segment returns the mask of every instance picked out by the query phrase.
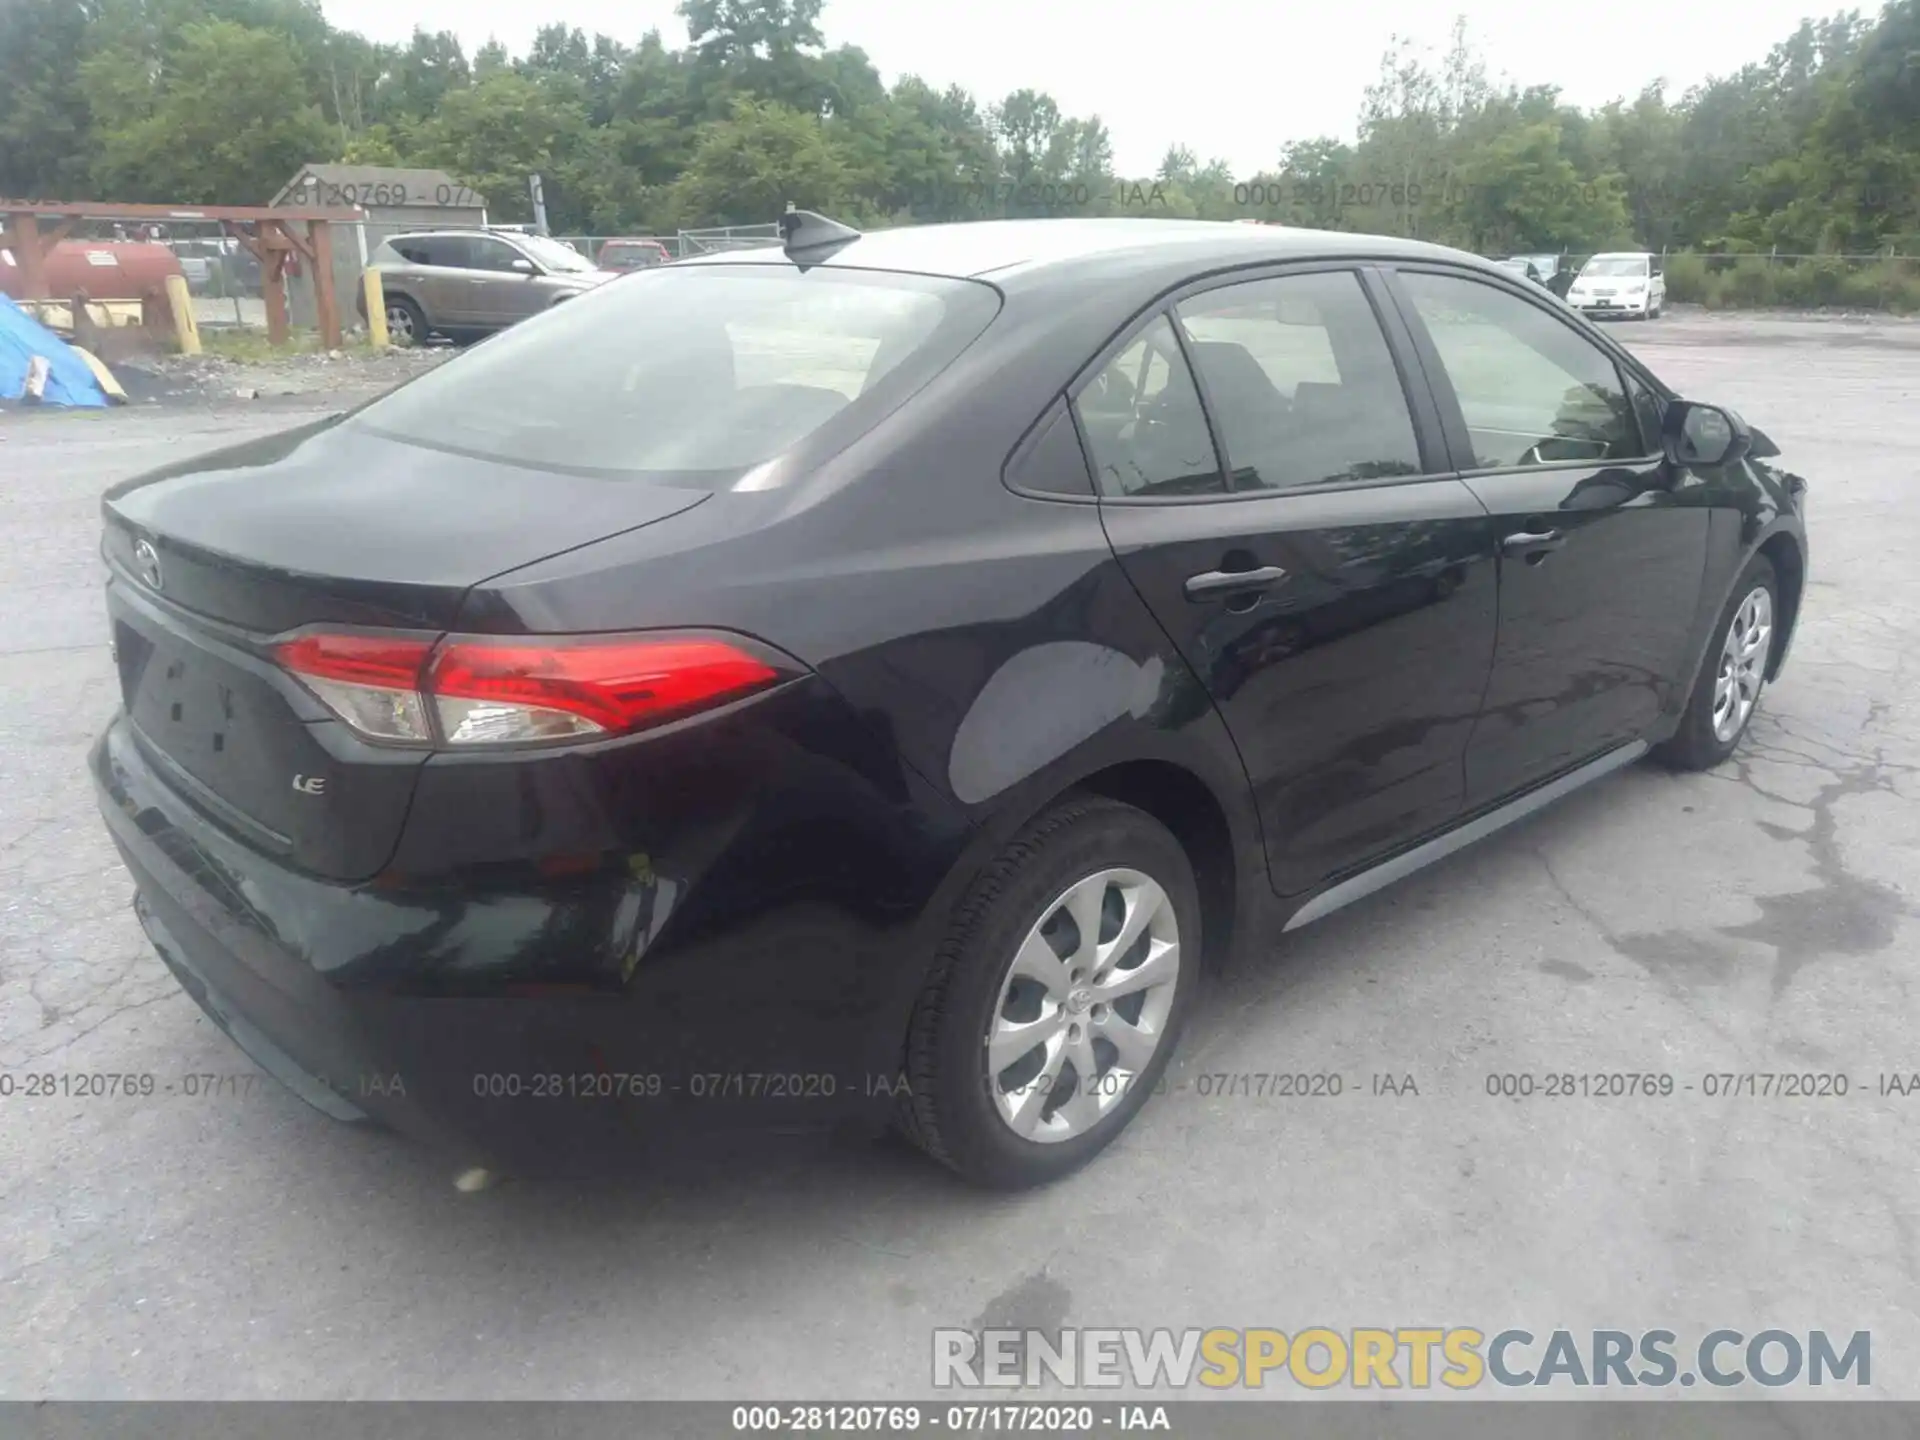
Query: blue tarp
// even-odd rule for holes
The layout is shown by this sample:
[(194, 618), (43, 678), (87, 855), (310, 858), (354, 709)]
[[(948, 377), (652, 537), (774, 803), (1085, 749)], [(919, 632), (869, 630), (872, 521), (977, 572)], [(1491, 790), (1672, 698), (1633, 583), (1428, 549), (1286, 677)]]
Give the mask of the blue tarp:
[(110, 403), (91, 369), (59, 336), (5, 297), (0, 297), (0, 400), (21, 400), (24, 394), (30, 362), (36, 354), (47, 358), (49, 373), (41, 397), (42, 403), (59, 406), (102, 408)]

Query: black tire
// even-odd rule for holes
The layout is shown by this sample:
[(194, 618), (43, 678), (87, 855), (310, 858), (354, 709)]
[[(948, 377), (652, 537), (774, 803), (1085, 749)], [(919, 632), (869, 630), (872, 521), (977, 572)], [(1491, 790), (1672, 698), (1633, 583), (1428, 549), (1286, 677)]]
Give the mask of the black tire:
[[(404, 347), (426, 346), (430, 333), (424, 312), (418, 304), (406, 295), (386, 296), (384, 302), (387, 313), (390, 343)], [(400, 314), (406, 316), (407, 326), (404, 334), (395, 321)]]
[(1739, 745), (1763, 696), (1764, 688), (1754, 696), (1753, 706), (1726, 739), (1716, 734), (1713, 718), (1715, 690), (1728, 632), (1748, 597), (1758, 590), (1765, 590), (1772, 624), (1762, 668), (1770, 662), (1781, 633), (1782, 614), (1775, 570), (1766, 556), (1756, 555), (1744, 568), (1715, 627), (1696, 676), (1686, 710), (1676, 734), (1656, 749), (1657, 759), (1678, 770), (1704, 770), (1723, 763)]
[[(1190, 861), (1174, 836), (1149, 814), (1105, 797), (1073, 794), (1030, 823), (980, 874), (959, 906), (915, 1007), (908, 1038), (907, 1071), (911, 1094), (903, 1102), (899, 1128), (922, 1150), (975, 1184), (1000, 1189), (1021, 1189), (1057, 1180), (1086, 1164), (1118, 1135), (1153, 1091), (1173, 1053), (1202, 978), (1200, 908)], [(1056, 901), (1078, 880), (1121, 866), (1139, 871), (1158, 883), (1170, 903), (1178, 927), (1179, 965), (1171, 1004), (1155, 1051), (1112, 1108), (1082, 1133), (1050, 1144), (1022, 1138), (1001, 1118), (992, 1096), (984, 1043), (1017, 949)]]

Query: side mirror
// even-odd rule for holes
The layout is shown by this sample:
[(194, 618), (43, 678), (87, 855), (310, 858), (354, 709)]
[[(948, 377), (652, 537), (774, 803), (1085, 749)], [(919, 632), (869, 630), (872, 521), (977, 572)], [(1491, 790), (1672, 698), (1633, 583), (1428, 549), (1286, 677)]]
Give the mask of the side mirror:
[(1667, 406), (1663, 429), (1663, 439), (1668, 460), (1682, 467), (1712, 467), (1736, 461), (1751, 448), (1753, 433), (1735, 412), (1720, 407), (1677, 399)]
[(511, 271), (530, 277), (537, 273), (534, 265), (530, 260), (523, 258), (515, 258), (510, 265)]

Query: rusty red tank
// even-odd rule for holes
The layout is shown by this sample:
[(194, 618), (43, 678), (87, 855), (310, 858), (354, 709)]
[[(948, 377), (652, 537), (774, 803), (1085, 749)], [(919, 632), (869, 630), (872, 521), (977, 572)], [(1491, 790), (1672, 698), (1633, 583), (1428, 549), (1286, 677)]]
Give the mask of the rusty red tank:
[[(92, 300), (138, 300), (150, 291), (163, 288), (167, 275), (185, 275), (179, 258), (164, 244), (148, 242), (69, 240), (58, 243), (45, 261), (48, 299), (66, 299), (83, 290)], [(24, 282), (17, 258), (10, 250), (0, 249), (0, 293), (15, 298), (24, 298)]]

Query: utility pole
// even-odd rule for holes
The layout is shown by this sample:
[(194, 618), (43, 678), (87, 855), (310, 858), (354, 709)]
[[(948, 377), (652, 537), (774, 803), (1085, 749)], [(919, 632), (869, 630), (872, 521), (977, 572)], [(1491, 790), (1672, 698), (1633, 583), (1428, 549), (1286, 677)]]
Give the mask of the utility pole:
[(534, 213), (535, 230), (543, 236), (550, 234), (547, 220), (541, 175), (535, 173), (530, 178), (530, 190)]

